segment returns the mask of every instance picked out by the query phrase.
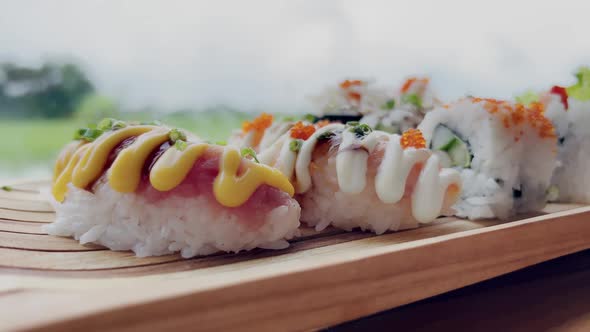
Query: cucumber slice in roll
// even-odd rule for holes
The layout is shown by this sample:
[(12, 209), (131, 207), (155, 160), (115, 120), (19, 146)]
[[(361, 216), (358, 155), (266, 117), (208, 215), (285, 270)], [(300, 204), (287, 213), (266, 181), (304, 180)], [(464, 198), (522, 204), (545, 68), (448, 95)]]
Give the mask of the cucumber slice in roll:
[(451, 161), (451, 166), (456, 167), (468, 168), (471, 164), (471, 154), (468, 145), (451, 130), (447, 127), (443, 125), (440, 125), (435, 129), (431, 143), (431, 148), (434, 150), (442, 151), (448, 154)]

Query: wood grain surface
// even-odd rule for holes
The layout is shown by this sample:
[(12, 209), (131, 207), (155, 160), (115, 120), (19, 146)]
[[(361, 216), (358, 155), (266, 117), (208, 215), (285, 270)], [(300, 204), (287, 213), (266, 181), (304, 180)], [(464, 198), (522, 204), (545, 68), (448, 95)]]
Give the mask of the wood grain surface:
[(454, 291), (333, 327), (329, 331), (336, 332), (359, 331), (391, 331), (393, 326), (398, 331), (467, 331), (490, 332), (504, 331), (517, 332), (542, 331), (561, 332), (577, 332), (590, 331), (590, 274), (590, 249), (542, 263), (502, 276)]
[(129, 252), (114, 252), (95, 245), (81, 245), (72, 239), (49, 236), (43, 232), (42, 225), (54, 219), (51, 208), (38, 190), (48, 183), (44, 181), (29, 181), (14, 185), (12, 192), (0, 192), (0, 330), (121, 330), (184, 328), (192, 330), (240, 329), (245, 330), (307, 330), (325, 327), (433, 296), (554, 258), (590, 248), (590, 207), (569, 205), (549, 205), (542, 215), (522, 216), (510, 222), (487, 221), (476, 222), (444, 217), (430, 225), (413, 230), (375, 236), (365, 232), (347, 232), (331, 229), (318, 233), (310, 229), (302, 229), (302, 236), (294, 241), (288, 249), (276, 251), (258, 250), (236, 254), (219, 254), (186, 260), (174, 255), (138, 259)]

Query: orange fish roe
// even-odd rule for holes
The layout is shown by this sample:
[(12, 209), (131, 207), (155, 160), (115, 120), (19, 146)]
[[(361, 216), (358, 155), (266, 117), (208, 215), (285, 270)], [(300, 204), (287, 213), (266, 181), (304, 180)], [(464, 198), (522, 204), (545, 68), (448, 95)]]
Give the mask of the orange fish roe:
[(357, 92), (351, 91), (349, 92), (348, 93), (348, 98), (357, 102), (360, 102), (361, 98), (361, 94)]
[(530, 104), (527, 114), (529, 123), (534, 127), (539, 129), (539, 136), (542, 138), (556, 138), (555, 130), (553, 125), (551, 121), (544, 115), (544, 105), (538, 102), (534, 102)]
[(343, 89), (347, 89), (353, 86), (361, 86), (363, 83), (363, 81), (359, 80), (346, 80), (340, 83), (340, 87)]
[(405, 81), (400, 90), (402, 93), (406, 93), (415, 82), (420, 82), (426, 84), (428, 84), (429, 80), (428, 78), (422, 78), (412, 77), (410, 78), (409, 78)]
[(460, 186), (456, 184), (452, 184), (447, 187), (447, 191), (446, 191), (448, 194), (455, 195), (459, 193), (460, 191)]
[(313, 125), (305, 125), (300, 121), (299, 120), (291, 129), (290, 136), (293, 138), (306, 140), (312, 135), (313, 135), (316, 130), (315, 126)]
[(511, 117), (512, 121), (515, 125), (519, 125), (524, 122), (525, 118), (526, 108), (521, 104), (516, 104), (515, 108), (512, 110)]
[(242, 129), (244, 133), (254, 130), (258, 132), (262, 132), (266, 129), (272, 125), (273, 119), (273, 115), (268, 114), (266, 113), (262, 113), (261, 115), (256, 118), (252, 121), (244, 121), (242, 124)]
[(426, 142), (420, 130), (416, 129), (410, 128), (402, 134), (402, 136), (400, 140), (400, 144), (404, 150), (405, 149), (411, 147), (418, 149), (426, 147)]
[[(528, 108), (521, 104), (511, 104), (510, 102), (493, 99), (483, 98), (471, 98), (472, 102), (477, 103), (484, 102), (483, 107), (491, 114), (501, 112), (502, 116), (502, 122), (505, 128), (516, 127), (526, 122), (530, 124), (534, 128), (540, 128), (538, 133), (541, 138), (555, 138), (555, 130), (550, 120), (544, 116), (544, 104), (537, 102), (533, 102)], [(514, 137), (515, 141), (519, 141), (523, 134), (522, 129), (519, 134)]]
[(315, 125), (318, 129), (326, 126), (330, 124), (330, 121), (328, 120), (322, 120), (315, 123)]

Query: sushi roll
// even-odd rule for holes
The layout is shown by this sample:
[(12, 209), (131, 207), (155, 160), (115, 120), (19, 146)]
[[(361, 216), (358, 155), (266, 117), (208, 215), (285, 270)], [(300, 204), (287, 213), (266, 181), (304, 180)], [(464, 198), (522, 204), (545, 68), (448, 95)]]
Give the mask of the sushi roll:
[(277, 170), (243, 157), (236, 147), (209, 144), (180, 130), (151, 125), (134, 125), (108, 119), (96, 128), (81, 129), (78, 133), (78, 139), (63, 150), (57, 162), (51, 191), (57, 219), (44, 228), (51, 235), (73, 237), (83, 243), (96, 243), (114, 250), (132, 250), (139, 256), (163, 255), (178, 252), (185, 258), (221, 251), (234, 252), (256, 248), (280, 249), (289, 246), (286, 240), (296, 235), (299, 226), (300, 208), (293, 196), (294, 188), (287, 178)]
[(443, 105), (436, 97), (430, 84), (430, 78), (410, 77), (404, 81), (400, 88), (391, 95), (387, 99), (380, 109), (366, 115), (359, 121), (369, 125), (374, 128), (391, 133), (401, 134), (408, 129), (417, 127), (424, 117), (425, 114), (436, 106)]
[(555, 130), (550, 120), (544, 116), (544, 106), (539, 103), (533, 103), (528, 107), (512, 102), (478, 98), (468, 98), (436, 109), (428, 113), (418, 128), (423, 132), (429, 148), (434, 149), (446, 166), (450, 166), (460, 171), (463, 182), (463, 189), (459, 202), (454, 206), (458, 216), (472, 219), (487, 218), (498, 218), (505, 219), (517, 213), (537, 211), (543, 208), (546, 203), (546, 192), (550, 185), (551, 175), (555, 167), (555, 160), (557, 147)]
[(361, 118), (360, 122), (378, 130), (396, 134), (401, 134), (405, 131), (411, 128), (416, 128), (422, 120), (423, 118), (421, 114), (411, 110), (398, 108), (400, 109), (393, 109), (389, 111), (382, 111), (369, 114)]
[(557, 166), (554, 172), (552, 180), (551, 200), (569, 203), (590, 203), (590, 175), (588, 175), (588, 167), (590, 163), (590, 68), (581, 68), (577, 74), (578, 82), (567, 88), (555, 86), (548, 92), (541, 94), (540, 101), (545, 104), (547, 117), (551, 119), (555, 126), (558, 139), (558, 147)]
[[(453, 213), (449, 208), (458, 198), (461, 187), (460, 173), (450, 169), (441, 169), (439, 158), (430, 150), (425, 148), (425, 141), (420, 132), (412, 129), (400, 135), (373, 130), (367, 125), (356, 122), (346, 124), (323, 122), (314, 124), (301, 121), (288, 123), (286, 130), (277, 131), (269, 130), (264, 133), (259, 146), (254, 147), (258, 152), (257, 158), (260, 162), (276, 168), (286, 176), (294, 185), (297, 199), (302, 207), (302, 221), (320, 230), (330, 225), (347, 230), (358, 228), (380, 233), (418, 227), (419, 223), (429, 223), (439, 216)], [(281, 122), (268, 127), (284, 128)]]
[(317, 112), (315, 112), (320, 120), (338, 121), (344, 123), (348, 121), (357, 121), (365, 114), (369, 114), (377, 111), (386, 105), (389, 99), (385, 90), (374, 86), (369, 80), (352, 79), (348, 79), (341, 82), (336, 86), (326, 88), (320, 95), (312, 97), (311, 100)]
[(400, 105), (406, 108), (410, 108), (417, 112), (424, 114), (433, 109), (433, 108), (442, 104), (440, 100), (436, 96), (430, 82), (430, 78), (426, 77), (411, 77), (406, 79), (399, 89), (399, 93), (395, 96), (399, 104)]

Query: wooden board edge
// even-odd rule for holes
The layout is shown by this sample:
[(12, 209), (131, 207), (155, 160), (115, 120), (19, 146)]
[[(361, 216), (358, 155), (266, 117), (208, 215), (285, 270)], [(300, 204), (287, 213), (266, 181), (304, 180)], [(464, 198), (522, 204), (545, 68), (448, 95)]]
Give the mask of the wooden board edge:
[[(360, 317), (449, 291), (557, 257), (590, 248), (590, 225), (587, 221), (590, 215), (590, 208), (582, 208), (507, 224), (430, 239), (421, 245), (411, 245), (401, 250), (391, 250), (352, 260), (343, 259), (330, 264), (308, 268), (299, 267), (288, 273), (259, 278), (222, 287), (195, 291), (184, 289), (182, 296), (169, 285), (139, 295), (132, 289), (118, 289), (116, 302), (105, 290), (77, 294), (81, 298), (94, 297), (94, 301), (80, 307), (75, 314), (57, 306), (52, 307), (35, 321), (32, 317), (23, 325), (13, 322), (15, 327), (58, 331), (83, 326), (87, 330), (116, 329), (120, 330), (144, 328), (161, 329), (174, 327), (205, 330), (234, 329), (270, 330), (280, 326), (288, 330), (304, 330), (324, 327)], [(60, 293), (41, 299), (49, 304), (60, 299)], [(71, 292), (62, 296), (72, 297)]]

